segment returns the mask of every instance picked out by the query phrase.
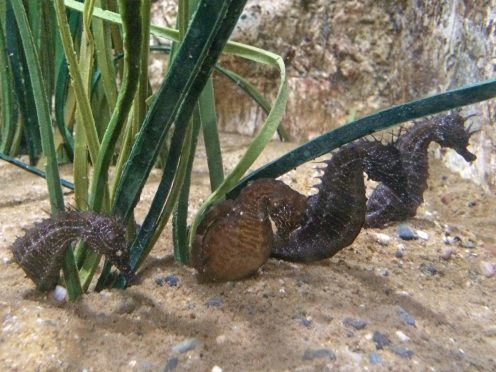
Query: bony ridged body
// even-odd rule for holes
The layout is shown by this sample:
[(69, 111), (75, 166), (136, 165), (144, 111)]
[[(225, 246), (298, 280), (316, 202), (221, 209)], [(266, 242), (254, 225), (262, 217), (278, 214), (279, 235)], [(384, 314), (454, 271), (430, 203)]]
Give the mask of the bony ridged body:
[(276, 227), (279, 226), (283, 236), (288, 228), (292, 230), (298, 226), (302, 217), (306, 198), (280, 181), (269, 179), (261, 179), (253, 182), (244, 188), (236, 200), (229, 200), (220, 203), (211, 208), (197, 229), (197, 233), (191, 253), (193, 267), (198, 271), (198, 281), (205, 282), (226, 281), (244, 279), (254, 274), (267, 260), (270, 256), (273, 238), (272, 224), (270, 217), (273, 217)]

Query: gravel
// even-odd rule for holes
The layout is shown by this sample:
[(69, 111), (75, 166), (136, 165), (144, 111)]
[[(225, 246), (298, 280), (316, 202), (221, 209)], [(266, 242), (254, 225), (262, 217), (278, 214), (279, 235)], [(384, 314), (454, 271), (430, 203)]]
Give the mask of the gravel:
[(344, 318), (342, 322), (345, 326), (350, 327), (351, 327), (357, 330), (361, 330), (365, 328), (367, 324), (366, 322), (360, 319), (354, 318)]
[(306, 314), (300, 313), (293, 316), (292, 319), (297, 321), (302, 325), (307, 328), (310, 328), (312, 324), (312, 320)]
[(391, 241), (391, 237), (389, 235), (382, 233), (376, 233), (376, 239), (379, 244), (383, 246), (385, 246), (389, 245), (390, 241)]
[(195, 338), (191, 338), (184, 341), (176, 345), (172, 348), (172, 351), (178, 353), (184, 353), (194, 349), (195, 348), (200, 344), (199, 340)]
[(336, 355), (332, 350), (325, 348), (319, 348), (317, 349), (309, 349), (305, 350), (303, 357), (304, 360), (323, 359), (327, 359), (331, 361), (337, 360), (336, 359)]
[(370, 352), (368, 356), (369, 358), (369, 362), (374, 365), (381, 364), (382, 362), (381, 358), (379, 354), (375, 352)]
[(445, 260), (449, 260), (451, 257), (453, 253), (453, 249), (449, 247), (445, 247), (442, 252), (441, 254), (441, 258)]
[(179, 282), (179, 278), (172, 274), (171, 274), (164, 277), (155, 277), (155, 279), (154, 280), (157, 285), (162, 286), (165, 284), (169, 285), (171, 287), (177, 287)]
[(61, 303), (65, 301), (66, 300), (67, 292), (66, 288), (63, 287), (59, 285), (57, 285), (53, 291), (52, 295), (54, 300), (58, 303)]
[(210, 307), (220, 307), (223, 303), (221, 298), (219, 297), (213, 297), (207, 300), (207, 306)]
[(421, 239), (426, 241), (429, 240), (429, 234), (427, 232), (420, 230), (416, 230), (416, 235)]
[(396, 231), (399, 237), (404, 240), (413, 240), (418, 239), (418, 237), (415, 233), (408, 225), (404, 224), (399, 224)]
[(163, 370), (163, 372), (168, 372), (175, 371), (179, 362), (179, 360), (177, 357), (173, 357), (169, 359), (168, 359), (165, 366)]
[(396, 346), (391, 348), (391, 351), (402, 358), (407, 359), (412, 359), (410, 358), (414, 355), (414, 351), (404, 347), (400, 346)]
[(431, 263), (422, 263), (420, 266), (420, 271), (426, 275), (431, 276), (437, 275), (439, 272), (437, 268)]
[(398, 314), (402, 321), (406, 324), (410, 326), (414, 326), (416, 325), (415, 318), (406, 310), (403, 307), (399, 306), (398, 307)]
[(376, 349), (379, 350), (383, 349), (385, 347), (390, 345), (391, 341), (387, 335), (382, 333), (378, 331), (374, 331), (372, 339), (376, 346)]
[(496, 275), (496, 265), (492, 263), (483, 261), (482, 263), (481, 261), (480, 267), (483, 274), (486, 278), (491, 278)]

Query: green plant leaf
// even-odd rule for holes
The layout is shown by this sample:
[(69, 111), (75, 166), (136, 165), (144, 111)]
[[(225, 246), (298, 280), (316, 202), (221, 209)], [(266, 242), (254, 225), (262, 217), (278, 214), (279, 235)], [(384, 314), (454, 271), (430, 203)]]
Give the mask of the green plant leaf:
[(247, 183), (252, 180), (265, 177), (274, 178), (278, 177), (294, 168), (356, 139), (407, 121), (482, 101), (496, 97), (496, 79), (492, 79), (416, 100), (395, 106), (364, 117), (322, 135), (300, 146), (292, 151), (256, 170), (242, 180), (229, 192), (228, 197), (234, 198)]
[(189, 28), (165, 79), (160, 88), (149, 112), (141, 128), (126, 165), (118, 187), (112, 211), (122, 220), (127, 221), (138, 199), (147, 177), (152, 167), (165, 136), (180, 109), (182, 114), (189, 117), (218, 57), (224, 46), (242, 10), (245, 0), (222, 1), (202, 0), (192, 20)]

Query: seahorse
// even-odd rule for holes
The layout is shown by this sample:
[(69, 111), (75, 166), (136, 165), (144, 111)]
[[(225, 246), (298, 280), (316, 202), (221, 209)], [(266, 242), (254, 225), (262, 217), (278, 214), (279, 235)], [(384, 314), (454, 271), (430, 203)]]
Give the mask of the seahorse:
[(394, 180), (403, 179), (400, 159), (398, 150), (390, 144), (383, 144), (378, 141), (370, 141), (361, 140), (342, 146), (327, 162), (321, 179), (321, 183), (316, 186), (318, 193), (309, 197), (302, 222), (300, 227), (292, 231), (286, 239), (276, 237), (271, 256), (292, 261), (313, 261), (331, 257), (344, 248), (352, 244), (365, 222), (366, 206), (365, 186), (363, 173), (366, 172), (369, 178), (388, 184)]
[(112, 217), (102, 215), (89, 211), (69, 211), (60, 213), (53, 217), (44, 220), (30, 228), (25, 234), (14, 242), (11, 248), (15, 260), (21, 267), (29, 278), (33, 280), (39, 290), (46, 291), (54, 288), (59, 278), (60, 271), (63, 265), (65, 250), (70, 249), (69, 244), (74, 241), (83, 240), (89, 248), (98, 253), (104, 255), (125, 275), (129, 275), (129, 256), (125, 233), (125, 227)]
[(271, 217), (278, 229), (280, 235), (285, 237), (299, 225), (306, 205), (306, 197), (295, 191), (281, 181), (270, 179), (260, 179), (252, 182), (242, 190), (239, 196), (234, 200), (226, 200), (214, 206), (209, 210), (199, 226), (192, 246), (191, 255), (192, 266), (198, 271), (197, 278), (199, 282), (211, 282), (243, 279), (252, 275), (266, 262), (270, 255), (273, 237)]
[[(431, 120), (426, 119), (416, 124), (399, 137), (394, 143), (400, 154), (403, 172), (398, 182), (393, 180), (388, 184), (382, 183), (378, 185), (372, 194), (367, 204), (367, 210), (366, 225), (370, 227), (381, 227), (390, 222), (403, 220), (415, 216), (418, 207), (423, 201), (423, 193), (427, 189), (428, 167), (428, 147), (431, 142), (435, 142), (444, 147), (452, 148), (468, 162), (474, 161), (477, 157), (468, 151), (467, 147), (471, 136), (474, 132), (469, 128), (465, 129), (464, 124), (466, 119), (457, 112), (437, 117)], [(407, 177), (405, 186), (405, 177)]]

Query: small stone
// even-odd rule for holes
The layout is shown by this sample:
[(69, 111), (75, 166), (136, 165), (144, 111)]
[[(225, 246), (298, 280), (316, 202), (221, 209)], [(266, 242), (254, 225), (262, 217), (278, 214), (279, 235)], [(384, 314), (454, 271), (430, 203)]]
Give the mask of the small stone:
[(175, 371), (179, 362), (179, 360), (177, 357), (173, 357), (169, 359), (168, 359), (165, 366), (163, 371), (166, 372), (170, 372)]
[(418, 238), (408, 225), (404, 224), (400, 224), (397, 228), (397, 234), (401, 239), (406, 240), (413, 240), (418, 239)]
[(408, 342), (410, 339), (407, 335), (402, 332), (402, 331), (399, 330), (395, 332), (396, 335), (401, 342)]
[(388, 336), (379, 332), (380, 331), (374, 331), (373, 334), (372, 339), (376, 346), (376, 349), (380, 350), (387, 346), (388, 346), (392, 343), (391, 342)]
[(427, 232), (420, 230), (416, 230), (416, 235), (421, 239), (426, 241), (429, 240), (429, 234)]
[(157, 285), (162, 286), (167, 283), (170, 287), (174, 287), (178, 286), (179, 280), (175, 275), (171, 274), (164, 277), (156, 277), (154, 280)]
[(442, 252), (441, 254), (441, 258), (443, 258), (445, 260), (449, 260), (451, 257), (453, 253), (453, 249), (449, 247), (445, 247)]
[(383, 246), (385, 246), (389, 245), (390, 241), (391, 241), (391, 237), (388, 235), (381, 233), (376, 233), (376, 239), (379, 244)]
[(63, 287), (59, 285), (57, 285), (53, 291), (52, 294), (53, 298), (57, 303), (61, 303), (65, 301), (66, 300), (67, 292), (66, 288)]
[(489, 262), (485, 262), (483, 260), (480, 264), (480, 267), (483, 274), (486, 278), (491, 278), (496, 275), (496, 268), (494, 264)]
[(178, 353), (184, 353), (191, 350), (195, 348), (200, 344), (199, 340), (195, 338), (191, 338), (184, 341), (176, 345), (172, 348), (172, 351)]
[(408, 325), (411, 326), (415, 326), (416, 324), (415, 319), (410, 313), (400, 306), (398, 306), (398, 314), (401, 319)]
[(220, 307), (222, 304), (223, 303), (221, 298), (219, 297), (213, 297), (207, 300), (207, 306), (210, 307)]
[(422, 263), (420, 266), (420, 268), (421, 272), (427, 275), (432, 276), (433, 276), (439, 273), (438, 269), (432, 264), (430, 263)]
[(467, 249), (472, 249), (476, 248), (476, 244), (473, 240), (469, 239), (465, 241), (464, 241), (461, 243), (462, 247), (466, 248)]
[(365, 328), (367, 324), (366, 322), (360, 319), (352, 318), (344, 318), (342, 322), (345, 326), (350, 327), (351, 327), (357, 330), (361, 330)]
[(395, 253), (395, 257), (400, 259), (403, 258), (403, 251), (399, 249), (397, 249)]
[(379, 275), (383, 277), (388, 277), (389, 275), (389, 270), (386, 268), (380, 268), (377, 270)]
[(321, 349), (309, 349), (305, 350), (303, 357), (304, 360), (322, 359), (325, 358), (331, 361), (337, 360), (336, 359), (336, 354), (332, 351), (329, 349), (323, 348), (319, 348)]
[(446, 245), (450, 245), (455, 244), (461, 242), (461, 240), (458, 236), (444, 235), (443, 237), (443, 241)]
[(297, 321), (307, 328), (310, 328), (312, 324), (312, 319), (309, 317), (302, 313), (301, 313), (293, 316), (292, 319)]
[(211, 372), (221, 372), (223, 371), (222, 368), (216, 365), (217, 366), (214, 366), (211, 370)]
[(414, 351), (404, 347), (400, 346), (396, 346), (392, 348), (391, 347), (391, 351), (396, 354), (402, 358), (406, 359), (410, 359), (414, 354)]
[(376, 352), (370, 352), (368, 356), (369, 358), (369, 362), (374, 365), (381, 364), (382, 361), (380, 355)]

